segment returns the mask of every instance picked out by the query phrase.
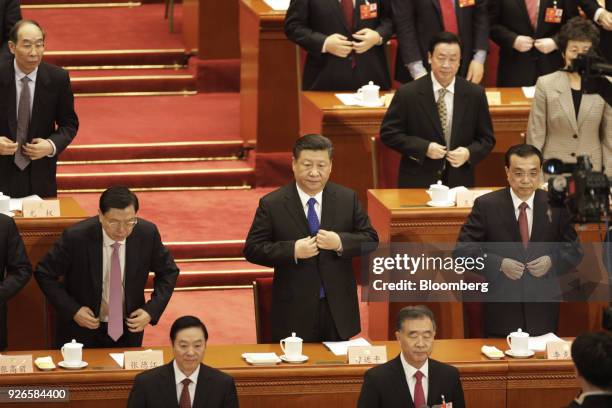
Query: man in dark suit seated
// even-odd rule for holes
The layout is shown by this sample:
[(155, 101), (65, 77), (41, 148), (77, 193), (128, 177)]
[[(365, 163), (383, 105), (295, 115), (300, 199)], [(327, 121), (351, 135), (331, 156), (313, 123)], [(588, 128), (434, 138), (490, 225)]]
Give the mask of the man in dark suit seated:
[(569, 408), (607, 408), (612, 407), (612, 335), (606, 332), (600, 332), (598, 333), (587, 333), (579, 335), (572, 343), (571, 352), (572, 358), (575, 365), (577, 381), (582, 391), (579, 397), (574, 400), (569, 406)]
[(358, 402), (358, 408), (419, 408), (440, 405), (445, 402), (449, 408), (461, 408), (465, 407), (463, 391), (458, 370), (454, 367), (428, 357), (432, 354), (436, 330), (436, 325), (434, 315), (427, 307), (421, 305), (404, 307), (397, 316), (396, 337), (400, 344), (401, 350), (400, 354), (391, 361), (370, 369), (365, 373), (364, 380)]
[(359, 0), (291, 0), (285, 19), (285, 32), (288, 38), (306, 50), (307, 54), (303, 75), (302, 86), (303, 90), (334, 90), (355, 91), (370, 81), (384, 89), (390, 89), (390, 79), (385, 52), (385, 45), (393, 33), (389, 0), (373, 0), (364, 2)]
[(399, 170), (398, 186), (402, 188), (415, 187), (426, 187), (440, 180), (452, 187), (463, 185), (474, 186), (474, 168), (492, 149), (495, 143), (486, 95), (483, 88), (456, 76), (461, 62), (461, 49), (458, 37), (452, 33), (440, 32), (433, 37), (429, 49), (429, 59), (432, 74), (424, 76), (401, 87), (396, 93), (383, 119), (380, 132), (382, 142), (402, 155)]
[[(271, 320), (273, 341), (278, 341), (294, 332), (306, 342), (346, 340), (360, 332), (360, 322), (356, 283), (353, 273), (352, 258), (375, 249), (379, 239), (354, 191), (328, 181), (332, 167), (333, 148), (330, 140), (320, 135), (311, 134), (299, 138), (294, 145), (292, 165), (295, 181), (268, 194), (261, 199), (245, 243), (244, 254), (249, 262), (274, 268)], [(368, 248), (362, 248), (362, 244), (369, 244)]]
[(485, 257), (485, 267), (482, 273), (490, 286), (484, 306), (484, 333), (486, 337), (504, 337), (519, 328), (533, 336), (556, 331), (559, 317), (559, 302), (561, 298), (558, 276), (567, 272), (580, 263), (582, 256), (582, 251), (569, 214), (565, 208), (554, 208), (549, 206), (547, 192), (538, 188), (541, 183), (542, 153), (534, 146), (526, 144), (512, 146), (505, 154), (506, 171), (509, 187), (486, 194), (476, 199), (469, 215), (459, 234), (455, 256)]
[(12, 56), (9, 50), (8, 43), (9, 33), (15, 24), (22, 19), (19, 0), (0, 0), (0, 61), (5, 60), (12, 60)]
[(172, 362), (162, 366), (142, 372), (136, 376), (128, 401), (128, 408), (166, 408), (170, 407), (187, 408), (235, 408), (239, 407), (235, 384), (232, 377), (220, 371), (201, 363), (204, 357), (208, 335), (206, 327), (196, 316), (182, 316), (173, 323), (170, 334), (174, 358)]
[[(179, 272), (170, 253), (162, 243), (157, 227), (153, 223), (136, 217), (139, 206), (137, 197), (126, 187), (118, 186), (107, 189), (100, 197), (99, 214), (69, 227), (37, 266), (35, 273), (36, 280), (49, 301), (57, 309), (56, 345), (61, 345), (75, 338), (87, 348), (100, 347), (139, 347), (142, 343), (144, 327), (157, 323), (171, 297)], [(154, 290), (149, 301), (145, 302), (144, 291), (150, 270), (155, 273)]]
[(12, 29), (9, 36), (9, 49), (15, 56), (14, 60), (0, 62), (0, 175), (0, 191), (12, 197), (22, 197), (34, 194), (44, 197), (57, 196), (56, 169), (57, 159), (60, 153), (71, 143), (77, 132), (78, 126), (78, 119), (74, 109), (74, 100), (68, 73), (63, 69), (42, 61), (45, 45), (45, 33), (36, 21), (20, 20)]
[(7, 302), (12, 297), (22, 288), (26, 285), (30, 278), (32, 273), (32, 269), (26, 254), (23, 242), (13, 219), (3, 214), (0, 214), (0, 350), (4, 350), (7, 346)]

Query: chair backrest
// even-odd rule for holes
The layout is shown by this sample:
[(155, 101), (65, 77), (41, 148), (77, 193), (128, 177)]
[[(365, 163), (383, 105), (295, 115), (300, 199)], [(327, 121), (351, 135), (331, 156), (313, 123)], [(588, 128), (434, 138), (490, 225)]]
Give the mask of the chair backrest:
[(399, 153), (389, 148), (382, 143), (379, 136), (371, 138), (372, 169), (374, 184), (374, 188), (397, 188), (399, 163), (400, 163), (401, 157)]
[(257, 343), (272, 343), (271, 322), (271, 318), (272, 290), (273, 278), (268, 277), (266, 278), (258, 278), (253, 281), (253, 291), (255, 315)]

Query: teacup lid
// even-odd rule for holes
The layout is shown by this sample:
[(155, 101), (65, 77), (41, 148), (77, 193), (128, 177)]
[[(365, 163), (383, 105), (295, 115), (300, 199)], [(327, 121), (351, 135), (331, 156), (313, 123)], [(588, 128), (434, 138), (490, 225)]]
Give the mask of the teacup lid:
[(73, 340), (69, 343), (65, 343), (64, 346), (64, 348), (79, 348), (83, 347), (83, 344), (79, 343), (77, 343), (75, 339), (71, 339)]
[(512, 337), (529, 337), (529, 333), (525, 332), (523, 332), (521, 328), (517, 328), (519, 329), (515, 332), (513, 332), (509, 335)]
[(377, 89), (377, 90), (381, 87), (377, 85), (374, 85), (373, 81), (368, 81), (370, 82), (366, 85), (362, 86), (362, 88), (367, 89)]
[(284, 339), (282, 339), (286, 342), (302, 342), (303, 340), (301, 338), (297, 337), (295, 332), (292, 332), (292, 336)]
[(435, 184), (431, 184), (430, 186), (430, 190), (449, 190), (449, 187), (444, 185), (443, 185), (441, 180), (437, 180), (439, 181)]

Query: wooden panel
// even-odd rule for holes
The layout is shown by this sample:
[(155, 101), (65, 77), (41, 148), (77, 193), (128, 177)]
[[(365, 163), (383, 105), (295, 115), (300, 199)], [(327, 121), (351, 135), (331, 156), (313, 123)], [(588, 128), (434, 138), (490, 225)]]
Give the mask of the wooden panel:
[(183, 22), (182, 27), (183, 37), (187, 50), (197, 50), (198, 59), (207, 60), (232, 59), (240, 57), (238, 25), (238, 0), (183, 0)]

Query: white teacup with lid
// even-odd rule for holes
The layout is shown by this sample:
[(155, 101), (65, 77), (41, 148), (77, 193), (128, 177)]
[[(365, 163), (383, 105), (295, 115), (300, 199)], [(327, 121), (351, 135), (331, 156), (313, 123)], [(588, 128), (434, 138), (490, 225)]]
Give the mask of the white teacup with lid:
[(358, 89), (357, 94), (358, 99), (360, 100), (362, 105), (369, 106), (380, 106), (381, 104), (379, 93), (380, 86), (374, 85), (373, 81), (369, 81), (368, 85), (365, 85)]
[(74, 338), (70, 343), (65, 343), (61, 348), (61, 353), (64, 359), (63, 363), (67, 366), (78, 366), (82, 364), (82, 354), (83, 344), (77, 343)]
[(450, 190), (448, 186), (443, 185), (441, 179), (436, 184), (432, 184), (426, 192), (428, 193), (430, 197), (432, 202), (441, 204), (449, 202), (449, 192)]
[(523, 332), (521, 328), (518, 328), (518, 330), (509, 334), (507, 337), (507, 342), (513, 354), (518, 355), (524, 355), (529, 353), (528, 343), (529, 339), (529, 333)]
[(301, 338), (297, 337), (295, 332), (292, 332), (292, 336), (284, 339), (280, 340), (280, 346), (287, 360), (298, 360), (302, 358), (302, 349), (303, 341)]

